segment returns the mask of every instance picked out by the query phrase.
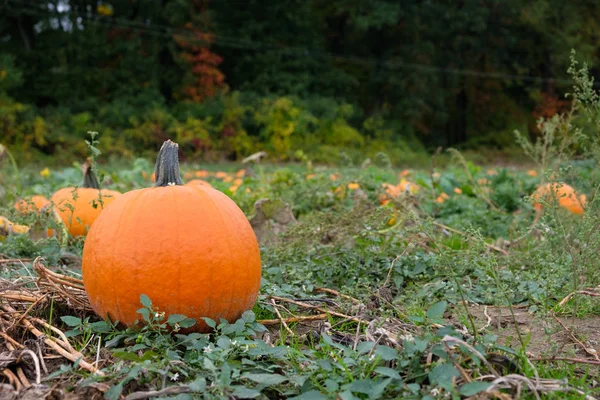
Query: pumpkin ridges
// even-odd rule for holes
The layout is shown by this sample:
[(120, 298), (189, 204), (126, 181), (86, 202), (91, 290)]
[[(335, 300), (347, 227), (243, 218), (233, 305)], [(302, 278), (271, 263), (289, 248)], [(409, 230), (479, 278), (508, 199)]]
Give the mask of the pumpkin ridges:
[[(127, 193), (114, 201), (109, 209), (103, 212), (91, 229), (84, 247), (82, 267), (84, 284), (93, 309), (101, 316), (107, 315), (129, 326), (138, 320), (139, 296), (146, 293), (157, 309), (168, 314), (182, 314), (197, 320), (194, 330), (205, 331), (209, 329), (201, 317), (208, 317), (216, 321), (223, 317), (231, 322), (254, 305), (260, 286), (261, 264), (258, 243), (251, 226), (244, 214), (235, 203), (221, 192), (208, 187), (177, 185), (178, 175), (177, 144), (167, 141), (161, 149), (156, 166), (158, 186)], [(106, 286), (111, 286), (111, 294), (106, 293)], [(119, 284), (123, 279), (127, 279), (125, 284)]]
[[(230, 199), (215, 189), (178, 186), (147, 189), (141, 189), (135, 207), (119, 210), (133, 199), (129, 193), (125, 194), (108, 209), (96, 223), (88, 236), (84, 250), (84, 282), (95, 310), (102, 316), (104, 304), (100, 304), (92, 292), (99, 292), (103, 283), (108, 285), (117, 278), (111, 278), (107, 269), (103, 269), (103, 277), (99, 280), (89, 264), (90, 256), (95, 253), (99, 257), (92, 260), (95, 265), (107, 265), (114, 261), (124, 262), (117, 256), (106, 257), (105, 250), (90, 250), (87, 243), (95, 243), (94, 248), (103, 249), (110, 248), (112, 238), (136, 236), (135, 242), (122, 240), (114, 246), (115, 254), (127, 253), (127, 247), (136, 247), (135, 252), (126, 254), (128, 260), (119, 268), (114, 268), (113, 274), (127, 274), (134, 280), (125, 288), (115, 288), (115, 297), (119, 298), (119, 315), (110, 315), (128, 324), (133, 323), (134, 317), (125, 317), (129, 313), (136, 317), (135, 311), (139, 308), (139, 292), (147, 294), (160, 309), (169, 313), (179, 313), (198, 319), (198, 330), (206, 330), (205, 322), (199, 319), (201, 313), (218, 321), (219, 316), (229, 319), (240, 316), (241, 311), (252, 307), (260, 285), (260, 255), (255, 237), (244, 215)], [(180, 194), (202, 191), (216, 201), (205, 201), (206, 207), (197, 207), (201, 200), (195, 203), (182, 202), (174, 205), (169, 214), (165, 213), (161, 204), (149, 205), (157, 195), (163, 197), (174, 190)], [(166, 252), (174, 247), (184, 256), (180, 261), (181, 277), (177, 280), (186, 283), (179, 293), (182, 305), (173, 304), (166, 289), (173, 280), (173, 270), (162, 271), (166, 265), (172, 265), (177, 261), (167, 261)], [(201, 225), (179, 238), (151, 233), (164, 231), (171, 226), (184, 226), (189, 219), (204, 221)], [(205, 297), (210, 303), (210, 309), (205, 306), (192, 312), (184, 307), (185, 302), (192, 302), (198, 295), (198, 284), (192, 282), (199, 282), (213, 292)], [(128, 225), (138, 227), (117, 231), (116, 225), (124, 222), (103, 222), (105, 216), (118, 212), (128, 214)], [(213, 263), (215, 268), (199, 266), (197, 260), (206, 259), (209, 264)], [(224, 224), (224, 229), (213, 229), (224, 220), (238, 221)], [(220, 272), (220, 277), (213, 277), (213, 284), (209, 283), (211, 271)], [(142, 221), (146, 214), (156, 215), (146, 223)], [(152, 274), (156, 281), (164, 282), (164, 289), (153, 283)], [(220, 216), (215, 213), (212, 207), (223, 210)], [(226, 299), (230, 298), (231, 290), (236, 292), (229, 304)], [(231, 252), (237, 254), (234, 262), (231, 258)], [(145, 284), (153, 290), (142, 289)], [(215, 310), (220, 308), (224, 311), (218, 314)], [(246, 229), (243, 235), (236, 234)], [(138, 279), (137, 270), (142, 275)], [(147, 261), (143, 254), (148, 254)]]
[[(109, 190), (101, 190), (89, 188), (63, 188), (54, 193), (51, 199), (59, 216), (72, 236), (81, 236), (86, 235), (87, 231), (86, 226), (91, 226), (94, 221), (105, 207), (122, 194), (120, 192)], [(93, 206), (94, 201), (97, 206), (95, 209)]]
[[(225, 208), (217, 206), (217, 202), (213, 196), (217, 197), (217, 198), (222, 196), (221, 200), (228, 197), (219, 191), (215, 190), (212, 191), (202, 191), (207, 195), (220, 219), (222, 225), (225, 225), (230, 219), (224, 217), (223, 214), (226, 211), (232, 214), (239, 214), (234, 216), (236, 218), (246, 218), (245, 216), (237, 206)], [(231, 276), (230, 282), (235, 283), (246, 281), (248, 277), (246, 273), (249, 269), (246, 264), (243, 268), (236, 268), (236, 265), (232, 265), (231, 271), (237, 270), (237, 274), (242, 276)], [(230, 291), (229, 297), (233, 297), (234, 293), (238, 293), (238, 288), (233, 284), (229, 285)], [(231, 238), (225, 238), (230, 252), (232, 247)], [(231, 315), (231, 310), (232, 304), (230, 303), (226, 313), (227, 315)], [(260, 286), (260, 280), (259, 278), (256, 291), (257, 293)], [(256, 299), (250, 301), (254, 303)], [(247, 265), (248, 259), (245, 259)], [(231, 230), (235, 229), (233, 226)]]

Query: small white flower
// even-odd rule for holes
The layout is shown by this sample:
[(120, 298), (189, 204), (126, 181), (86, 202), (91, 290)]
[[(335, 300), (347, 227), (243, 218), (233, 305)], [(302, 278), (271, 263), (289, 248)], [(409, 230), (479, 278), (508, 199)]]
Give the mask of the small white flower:
[(437, 388), (433, 388), (430, 392), (431, 395), (435, 397), (439, 396), (440, 392), (441, 391)]
[(306, 285), (302, 285), (302, 289), (305, 293), (306, 291)]
[(248, 345), (244, 345), (242, 348), (242, 349), (243, 352), (247, 352), (249, 350), (249, 346)]
[(375, 355), (373, 354), (372, 354), (368, 357), (369, 361), (373, 361), (375, 359)]
[(212, 349), (211, 349), (210, 345), (207, 345), (207, 346), (203, 348), (204, 353), (211, 353)]
[(170, 380), (176, 382), (174, 381), (178, 381), (179, 377), (179, 375), (180, 374), (176, 373), (170, 377)]
[(178, 332), (180, 329), (180, 325), (177, 323), (176, 323), (173, 328), (174, 332)]
[(404, 335), (400, 335), (399, 338), (400, 339), (404, 341), (410, 341), (410, 342), (414, 341), (414, 337), (409, 333), (408, 333)]
[(235, 346), (239, 343), (235, 340), (233, 340), (231, 343), (232, 346)]

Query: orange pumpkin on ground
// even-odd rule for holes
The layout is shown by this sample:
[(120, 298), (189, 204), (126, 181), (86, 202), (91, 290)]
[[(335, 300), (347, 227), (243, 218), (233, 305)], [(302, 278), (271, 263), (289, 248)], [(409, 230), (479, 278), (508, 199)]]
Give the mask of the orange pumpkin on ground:
[(122, 194), (116, 191), (103, 189), (99, 189), (99, 184), (92, 170), (89, 161), (84, 167), (84, 184), (82, 188), (69, 187), (61, 189), (54, 193), (51, 199), (54, 204), (55, 209), (71, 236), (85, 236), (89, 228), (103, 210), (109, 204)]
[(388, 183), (382, 183), (382, 187), (383, 187), (385, 192), (381, 194), (380, 193), (379, 200), (381, 205), (385, 205), (387, 204), (395, 198), (399, 197), (402, 193), (400, 189), (396, 186)]
[(557, 201), (559, 205), (574, 214), (583, 214), (586, 201), (586, 196), (583, 194), (578, 194), (573, 187), (563, 183), (548, 183), (538, 188), (533, 195), (534, 207), (539, 214), (543, 209), (542, 201), (548, 202)]
[(40, 195), (35, 195), (30, 197), (29, 197), (18, 200), (14, 205), (16, 210), (23, 214), (28, 214), (33, 212), (37, 213), (51, 202), (45, 197)]
[(211, 187), (212, 189), (212, 185), (208, 182), (200, 179), (194, 179), (189, 181), (184, 185), (189, 185), (187, 186), (194, 185), (198, 185), (202, 186)]
[(136, 311), (141, 307), (140, 296), (146, 294), (159, 311), (168, 314), (182, 314), (197, 321), (190, 330), (205, 332), (211, 330), (201, 317), (208, 317), (218, 322), (221, 317), (233, 323), (243, 312), (252, 308), (257, 299), (261, 277), (261, 261), (257, 239), (245, 215), (231, 199), (218, 190), (202, 185), (182, 185), (177, 158), (178, 145), (168, 140), (161, 148), (157, 160), (157, 180), (155, 187), (129, 191), (118, 198), (98, 218), (90, 230), (83, 249), (82, 269), (84, 285), (93, 310), (99, 315), (129, 326), (143, 319)]

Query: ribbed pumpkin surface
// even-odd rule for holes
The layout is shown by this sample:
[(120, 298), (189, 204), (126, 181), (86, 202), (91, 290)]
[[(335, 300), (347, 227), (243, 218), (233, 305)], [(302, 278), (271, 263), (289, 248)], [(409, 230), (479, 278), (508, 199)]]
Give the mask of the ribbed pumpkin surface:
[(51, 199), (54, 204), (57, 212), (61, 218), (67, 229), (72, 236), (83, 236), (87, 234), (89, 228), (103, 210), (109, 204), (122, 194), (119, 192), (111, 190), (101, 190), (93, 188), (76, 188), (70, 187), (61, 189), (54, 193)]
[(245, 215), (234, 202), (221, 192), (206, 186), (194, 185), (190, 186), (167, 186), (136, 190), (126, 193), (116, 200), (98, 218), (88, 233), (83, 253), (83, 279), (92, 308), (102, 317), (109, 316), (113, 321), (118, 320), (129, 326), (142, 317), (135, 312), (141, 307), (140, 294), (150, 296), (154, 306), (168, 314), (183, 314), (198, 321), (193, 330), (206, 331), (208, 327), (201, 318), (208, 317), (218, 322), (220, 318), (234, 322), (243, 312), (253, 307), (258, 294), (261, 276), (260, 252), (255, 235)]

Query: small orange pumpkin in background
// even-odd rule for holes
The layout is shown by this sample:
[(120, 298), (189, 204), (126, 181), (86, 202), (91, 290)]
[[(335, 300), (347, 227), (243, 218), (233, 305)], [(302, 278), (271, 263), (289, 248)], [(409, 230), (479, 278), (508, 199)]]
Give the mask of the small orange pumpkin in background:
[(142, 319), (137, 311), (140, 307), (140, 295), (145, 294), (152, 300), (153, 306), (165, 314), (182, 314), (197, 321), (191, 330), (206, 332), (210, 329), (201, 317), (208, 317), (216, 321), (222, 318), (232, 322), (255, 305), (261, 281), (261, 263), (258, 243), (249, 221), (237, 205), (226, 194), (205, 185), (183, 185), (179, 175), (178, 145), (169, 140), (163, 144), (157, 157), (156, 172), (157, 180), (154, 187), (130, 191), (117, 198), (98, 218), (90, 229), (85, 242), (82, 261), (82, 271), (85, 288), (92, 307), (97, 314), (129, 326)]
[(75, 236), (85, 236), (89, 228), (103, 210), (109, 204), (122, 194), (116, 191), (103, 189), (99, 189), (99, 184), (92, 170), (89, 160), (84, 166), (84, 184), (82, 188), (69, 187), (61, 189), (54, 193), (51, 199), (54, 204), (55, 209), (70, 235)]
[(19, 212), (23, 214), (37, 213), (51, 202), (45, 197), (40, 195), (33, 195), (33, 196), (20, 199), (14, 204), (14, 208)]
[(399, 197), (402, 193), (400, 189), (396, 186), (388, 183), (382, 183), (382, 185), (381, 185), (384, 189), (384, 193), (380, 194), (379, 198), (380, 204), (384, 206), (390, 202), (395, 198)]
[(208, 182), (204, 180), (198, 179), (195, 179), (188, 181), (185, 185), (189, 186), (198, 185), (212, 188), (212, 185)]
[(584, 213), (584, 208), (586, 201), (586, 196), (583, 194), (578, 194), (573, 187), (563, 183), (547, 183), (547, 184), (540, 186), (533, 195), (533, 199), (534, 207), (539, 215), (543, 209), (542, 200), (549, 202), (557, 200), (559, 205), (574, 214), (580, 215)]

